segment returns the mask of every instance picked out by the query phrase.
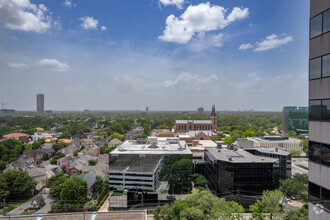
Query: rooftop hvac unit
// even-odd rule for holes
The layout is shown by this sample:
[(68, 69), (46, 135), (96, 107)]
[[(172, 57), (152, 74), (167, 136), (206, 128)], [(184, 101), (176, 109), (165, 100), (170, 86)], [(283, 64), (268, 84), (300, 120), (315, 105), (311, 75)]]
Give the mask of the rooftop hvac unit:
[(157, 144), (158, 142), (158, 138), (156, 137), (149, 137), (148, 140), (149, 144)]

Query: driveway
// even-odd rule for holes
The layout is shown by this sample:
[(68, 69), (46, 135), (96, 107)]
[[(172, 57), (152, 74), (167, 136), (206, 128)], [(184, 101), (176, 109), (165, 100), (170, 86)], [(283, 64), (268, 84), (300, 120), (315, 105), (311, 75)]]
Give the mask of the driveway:
[(49, 194), (42, 194), (45, 199), (45, 205), (40, 209), (36, 212), (35, 211), (34, 215), (41, 214), (47, 214), (51, 209), (52, 204), (55, 204), (57, 201), (58, 200), (54, 198)]
[(32, 200), (36, 198), (37, 196), (42, 195), (45, 199), (45, 205), (35, 213), (33, 214), (47, 214), (51, 209), (51, 205), (57, 201), (47, 193), (39, 193), (16, 208), (11, 211), (12, 212), (7, 213), (7, 216), (11, 216), (20, 215), (24, 210), (25, 209), (31, 206), (31, 204)]
[(21, 214), (24, 210), (25, 209), (31, 206), (31, 204), (32, 200), (36, 198), (38, 195), (38, 194), (34, 196), (19, 206), (14, 209), (5, 215), (8, 215), (6, 216), (20, 215), (20, 212)]

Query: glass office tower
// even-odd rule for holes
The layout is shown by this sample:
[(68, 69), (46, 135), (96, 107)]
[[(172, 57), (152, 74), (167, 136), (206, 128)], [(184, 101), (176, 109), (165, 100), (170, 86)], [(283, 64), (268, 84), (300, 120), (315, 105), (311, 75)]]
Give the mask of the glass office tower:
[(310, 21), (309, 76), (309, 160), (309, 219), (330, 219), (330, 131), (330, 46), (330, 1), (326, 0), (310, 0)]

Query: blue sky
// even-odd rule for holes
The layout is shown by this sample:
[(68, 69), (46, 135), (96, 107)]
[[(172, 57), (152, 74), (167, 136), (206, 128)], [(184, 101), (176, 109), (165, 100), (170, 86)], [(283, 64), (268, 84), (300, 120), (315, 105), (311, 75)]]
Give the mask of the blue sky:
[(0, 0), (0, 102), (5, 102), (9, 107), (21, 110), (35, 110), (36, 93), (44, 93), (46, 109), (59, 110), (117, 110), (144, 109), (146, 105), (152, 110), (194, 110), (201, 106), (208, 110), (214, 102), (218, 110), (252, 109), (269, 111), (280, 110), (287, 105), (307, 106), (308, 89), (308, 35), (309, 1), (293, 0), (269, 0), (265, 1), (255, 0), (194, 1), (172, 0), (135, 1), (81, 0), (72, 1), (66, 0), (49, 1), (40, 0)]

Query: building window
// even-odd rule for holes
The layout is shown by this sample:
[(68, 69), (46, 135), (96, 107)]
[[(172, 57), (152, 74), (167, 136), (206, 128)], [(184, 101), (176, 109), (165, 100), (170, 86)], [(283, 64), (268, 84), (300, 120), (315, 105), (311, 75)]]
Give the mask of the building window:
[(316, 16), (310, 20), (310, 38), (313, 38), (317, 36), (322, 34), (322, 14), (320, 14)]
[(309, 142), (309, 160), (319, 164), (330, 166), (330, 145), (326, 144), (323, 144), (315, 142)]
[(322, 120), (326, 121), (330, 121), (330, 100), (322, 100), (322, 108), (321, 106), (322, 114)]
[(327, 56), (323, 56), (322, 59), (322, 77), (326, 77), (330, 76), (330, 55), (325, 55)]
[(312, 100), (310, 101), (309, 110), (309, 119), (312, 120), (321, 120), (321, 100)]
[(312, 201), (317, 202), (321, 199), (320, 193), (321, 195), (320, 186), (317, 185), (311, 182), (309, 182), (309, 201), (314, 202)]
[(329, 210), (330, 210), (330, 190), (327, 189), (322, 187), (322, 188), (321, 191), (322, 189), (321, 195), (322, 193), (322, 205)]
[(330, 10), (328, 10), (324, 12), (323, 15), (323, 33), (330, 31)]
[(310, 79), (314, 79), (321, 78), (322, 74), (321, 75), (322, 70), (321, 67), (322, 67), (321, 63), (323, 62), (321, 62), (322, 60), (320, 56), (319, 58), (317, 58), (310, 60), (310, 70), (309, 68), (310, 75)]

